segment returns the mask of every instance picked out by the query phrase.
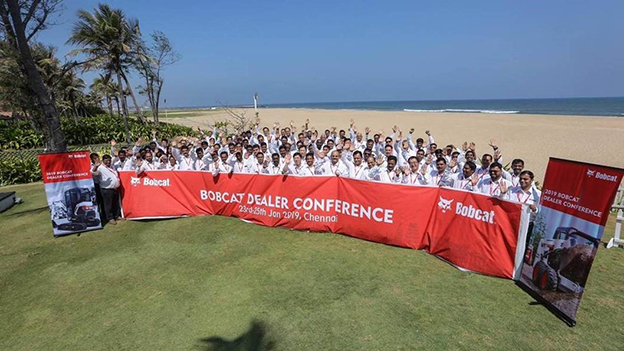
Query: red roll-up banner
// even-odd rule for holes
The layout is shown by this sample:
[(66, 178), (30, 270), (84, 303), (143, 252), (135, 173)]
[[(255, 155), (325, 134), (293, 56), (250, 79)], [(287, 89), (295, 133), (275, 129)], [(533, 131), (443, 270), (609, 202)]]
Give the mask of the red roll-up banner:
[(529, 235), (520, 280), (524, 288), (571, 325), (574, 325), (577, 312), (589, 273), (599, 246), (612, 203), (624, 174), (624, 170), (615, 168), (566, 160), (550, 158), (544, 182), (539, 210), (532, 231)]
[(237, 217), (260, 225), (289, 227), (293, 229), (339, 233), (366, 240), (413, 249), (422, 249), (462, 268), (488, 275), (509, 278), (518, 276), (523, 254), (516, 248), (523, 248), (528, 220), (527, 212), (521, 204), (497, 199), (480, 194), (445, 188), (407, 186), (335, 177), (303, 177), (270, 175), (222, 174), (215, 177), (210, 173), (193, 171), (149, 171), (138, 176), (133, 172), (121, 172), (123, 215), (129, 219), (161, 218), (200, 215), (220, 215)]
[(73, 152), (42, 154), (38, 156), (41, 167), (42, 176), (51, 216), (54, 236), (59, 236), (93, 230), (102, 228), (96, 198), (96, 192), (94, 182), (90, 170), (89, 151), (83, 151)]

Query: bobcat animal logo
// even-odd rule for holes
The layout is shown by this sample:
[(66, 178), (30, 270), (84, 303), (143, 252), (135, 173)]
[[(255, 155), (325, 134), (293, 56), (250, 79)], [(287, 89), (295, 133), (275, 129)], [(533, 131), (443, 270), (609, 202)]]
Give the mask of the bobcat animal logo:
[(587, 172), (587, 176), (592, 177), (594, 176), (596, 171), (594, 170), (589, 170), (588, 168)]
[(140, 182), (140, 178), (132, 177), (131, 178), (131, 185), (132, 185), (136, 187)]
[(440, 200), (438, 203), (438, 207), (443, 211), (441, 212), (446, 213), (446, 211), (451, 209), (451, 204), (452, 204), (454, 200), (449, 200), (445, 199), (440, 196), (439, 198)]

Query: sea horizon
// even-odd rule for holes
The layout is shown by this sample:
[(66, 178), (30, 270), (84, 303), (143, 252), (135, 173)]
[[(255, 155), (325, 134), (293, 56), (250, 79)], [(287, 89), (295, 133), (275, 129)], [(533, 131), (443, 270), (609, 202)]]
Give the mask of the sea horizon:
[[(575, 98), (529, 98), (507, 99), (472, 99), (450, 100), (405, 100), (371, 101), (319, 102), (297, 103), (282, 103), (260, 104), (258, 108), (287, 108), (310, 109), (354, 110), (393, 111), (440, 113), (474, 113), (497, 114), (527, 114), (550, 115), (593, 116), (624, 117), (624, 97), (579, 97)], [(223, 106), (187, 106), (183, 107), (170, 107), (167, 109), (202, 109), (219, 108)], [(227, 106), (241, 108), (253, 108), (253, 104), (238, 104)]]

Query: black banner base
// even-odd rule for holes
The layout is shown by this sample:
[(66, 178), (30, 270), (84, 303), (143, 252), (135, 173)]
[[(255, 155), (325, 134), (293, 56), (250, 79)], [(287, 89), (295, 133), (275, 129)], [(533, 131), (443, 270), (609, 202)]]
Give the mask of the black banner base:
[(532, 297), (539, 303), (545, 307), (558, 318), (568, 325), (569, 327), (573, 327), (577, 324), (575, 320), (566, 315), (551, 303), (545, 299), (521, 281), (518, 280), (514, 283)]

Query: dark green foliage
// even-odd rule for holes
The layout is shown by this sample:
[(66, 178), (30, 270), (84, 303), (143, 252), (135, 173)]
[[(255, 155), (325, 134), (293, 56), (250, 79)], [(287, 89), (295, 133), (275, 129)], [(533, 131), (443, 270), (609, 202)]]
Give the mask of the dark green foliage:
[[(125, 139), (122, 118), (105, 115), (80, 119), (77, 126), (72, 118), (61, 118), (62, 128), (68, 145), (83, 145), (108, 143), (112, 138), (121, 141)], [(28, 121), (2, 121), (0, 125), (0, 149), (4, 150), (11, 149), (21, 149), (42, 148), (44, 144), (44, 136), (33, 129)], [(150, 122), (143, 124), (139, 120), (129, 119), (131, 138), (135, 140), (140, 137), (150, 136), (152, 128), (158, 130), (158, 138), (172, 138), (177, 135), (191, 135), (193, 132), (191, 128), (174, 124), (162, 123), (158, 126)]]
[(42, 177), (39, 163), (36, 158), (27, 158), (29, 159), (18, 160), (0, 161), (0, 186), (41, 181)]

